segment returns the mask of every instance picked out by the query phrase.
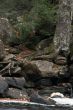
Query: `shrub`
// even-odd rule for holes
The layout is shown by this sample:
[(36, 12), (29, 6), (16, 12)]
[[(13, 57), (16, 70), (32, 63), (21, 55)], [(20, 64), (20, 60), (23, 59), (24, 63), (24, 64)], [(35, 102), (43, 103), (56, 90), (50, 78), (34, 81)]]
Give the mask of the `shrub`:
[[(14, 26), (19, 33), (19, 35), (16, 34), (16, 38), (17, 36), (18, 38), (19, 39), (21, 43), (25, 43), (29, 45), (30, 44), (35, 46), (39, 41), (46, 38), (51, 37), (54, 35), (56, 20), (57, 20), (56, 11), (57, 9), (55, 5), (54, 4), (50, 4), (48, 0), (32, 0), (32, 8), (28, 11), (27, 11), (21, 16), (19, 17), (23, 19), (21, 19), (16, 21), (16, 24)], [(27, 42), (29, 43), (26, 43)]]

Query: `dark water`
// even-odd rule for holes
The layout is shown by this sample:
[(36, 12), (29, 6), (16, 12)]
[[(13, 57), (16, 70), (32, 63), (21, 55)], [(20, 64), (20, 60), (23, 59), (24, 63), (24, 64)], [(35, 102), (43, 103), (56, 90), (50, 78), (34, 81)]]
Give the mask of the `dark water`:
[(58, 106), (44, 105), (38, 105), (32, 104), (34, 105), (28, 104), (23, 104), (25, 105), (21, 104), (22, 105), (18, 104), (6, 104), (0, 103), (0, 110), (73, 110), (73, 107), (63, 106), (58, 105)]
[(66, 108), (62, 107), (39, 107), (33, 106), (35, 107), (25, 107), (21, 108), (9, 107), (1, 107), (0, 110), (73, 110), (73, 108), (64, 107)]

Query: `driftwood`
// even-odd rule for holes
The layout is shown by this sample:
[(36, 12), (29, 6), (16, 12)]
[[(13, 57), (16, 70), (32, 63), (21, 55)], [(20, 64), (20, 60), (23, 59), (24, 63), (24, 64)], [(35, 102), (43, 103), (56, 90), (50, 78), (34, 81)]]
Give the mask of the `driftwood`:
[(14, 61), (8, 61), (6, 62), (0, 62), (0, 64), (2, 64), (4, 68), (0, 70), (0, 75), (5, 75), (7, 70), (7, 74), (8, 72), (10, 76), (12, 73), (17, 73), (20, 69), (21, 71), (21, 67), (19, 67), (19, 65)]
[(10, 69), (11, 63), (10, 63), (0, 71), (0, 73), (1, 73), (6, 70), (9, 69)]

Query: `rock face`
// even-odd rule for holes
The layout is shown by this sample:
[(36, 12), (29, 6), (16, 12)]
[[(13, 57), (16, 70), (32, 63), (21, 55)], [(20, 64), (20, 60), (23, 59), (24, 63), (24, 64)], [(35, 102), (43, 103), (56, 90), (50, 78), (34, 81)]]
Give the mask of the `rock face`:
[(56, 29), (56, 31), (54, 39), (55, 50), (56, 52), (63, 51), (65, 56), (67, 56), (69, 53), (69, 49), (71, 34), (71, 13), (70, 15), (71, 11), (71, 6), (70, 2), (72, 1), (69, 0), (60, 0), (59, 3), (59, 9), (58, 13), (59, 11), (58, 16), (58, 23)]

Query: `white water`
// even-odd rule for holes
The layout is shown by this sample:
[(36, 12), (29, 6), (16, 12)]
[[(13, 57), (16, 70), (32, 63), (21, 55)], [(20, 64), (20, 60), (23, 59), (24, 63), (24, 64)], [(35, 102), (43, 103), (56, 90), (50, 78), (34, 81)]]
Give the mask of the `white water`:
[(56, 101), (56, 104), (59, 105), (66, 105), (73, 106), (73, 98), (50, 98), (55, 101)]

